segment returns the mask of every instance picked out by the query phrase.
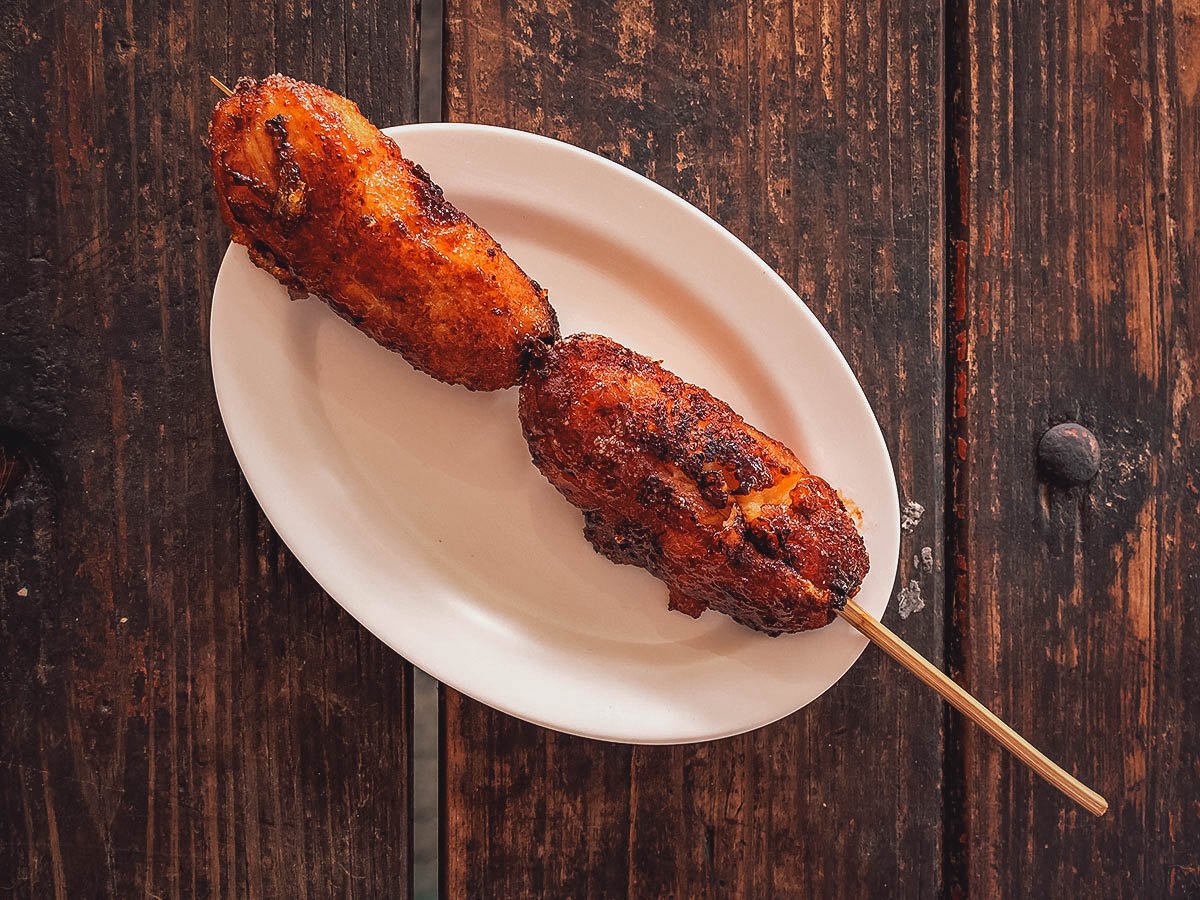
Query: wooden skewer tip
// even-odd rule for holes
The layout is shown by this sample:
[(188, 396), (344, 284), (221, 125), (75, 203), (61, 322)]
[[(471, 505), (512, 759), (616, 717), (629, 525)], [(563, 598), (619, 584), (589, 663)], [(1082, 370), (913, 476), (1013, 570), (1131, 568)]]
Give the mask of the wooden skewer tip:
[(209, 74), (209, 78), (213, 85), (215, 86), (227, 96), (233, 96), (234, 91), (213, 75)]
[(1040, 776), (1095, 816), (1103, 816), (1108, 810), (1107, 800), (1068, 773), (1038, 750), (975, 698), (890, 630), (854, 602), (849, 601), (839, 615), (886, 653), (935, 690), (949, 703), (973, 721)]

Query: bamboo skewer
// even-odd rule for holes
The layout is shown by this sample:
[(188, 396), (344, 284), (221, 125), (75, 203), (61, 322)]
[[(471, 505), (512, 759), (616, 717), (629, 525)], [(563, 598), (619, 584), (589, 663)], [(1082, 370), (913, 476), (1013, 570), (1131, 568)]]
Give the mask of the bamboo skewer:
[(940, 694), (945, 700), (978, 725), (1035, 772), (1074, 801), (1096, 816), (1103, 816), (1108, 808), (1108, 801), (1071, 775), (1043, 754), (965, 690), (852, 600), (838, 614), (891, 657)]
[[(949, 703), (977, 724), (1044, 779), (1096, 816), (1104, 815), (1109, 805), (1103, 797), (1072, 776), (1038, 750), (966, 691), (853, 601), (849, 601), (838, 614), (861, 633), (938, 693)], [(234, 91), (210, 73), (210, 82), (227, 96), (232, 96)]]

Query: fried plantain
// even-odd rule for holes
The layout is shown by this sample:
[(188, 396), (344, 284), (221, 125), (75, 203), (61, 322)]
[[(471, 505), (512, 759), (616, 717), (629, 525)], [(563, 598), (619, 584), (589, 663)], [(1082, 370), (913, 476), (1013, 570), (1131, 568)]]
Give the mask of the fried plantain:
[(401, 353), (412, 365), (438, 379), (479, 391), (510, 387), (520, 380), (532, 349), (558, 339), (558, 322), (545, 292), (516, 265), (486, 231), (452, 205), (420, 166), (404, 158), (399, 147), (366, 119), (354, 103), (322, 87), (275, 75), (260, 81), (241, 79), (233, 95), (217, 104), (210, 126), (211, 165), (222, 213), (235, 241), (248, 247), (251, 258), (297, 294), (313, 293), (382, 345)]
[(520, 392), (520, 417), (535, 465), (568, 500), (583, 511), (586, 536), (597, 550), (615, 562), (642, 566), (668, 585), (670, 607), (696, 617), (709, 607), (770, 635), (825, 626), (858, 590), (869, 566), (865, 545), (839, 496), (823, 479), (809, 472), (790, 449), (749, 425), (723, 401), (675, 376), (657, 363), (605, 337), (582, 334), (551, 346), (527, 377)]

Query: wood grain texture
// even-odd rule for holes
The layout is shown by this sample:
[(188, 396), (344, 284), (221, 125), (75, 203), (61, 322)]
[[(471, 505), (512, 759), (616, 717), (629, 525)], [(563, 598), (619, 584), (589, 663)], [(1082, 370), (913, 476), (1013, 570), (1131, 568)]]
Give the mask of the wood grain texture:
[[(1194, 382), (1200, 358), (1200, 245), (1196, 212), (1200, 203), (1200, 6), (1193, 2), (1155, 3), (1081, 0), (1021, 4), (968, 0), (957, 11), (954, 49), (963, 76), (949, 124), (955, 187), (948, 215), (954, 245), (951, 300), (958, 377), (953, 541), (958, 551), (954, 600), (966, 684), (1056, 759), (1104, 793), (1113, 804), (1109, 817), (1096, 821), (1074, 809), (969, 728), (962, 735), (967, 788), (955, 885), (980, 896), (1194, 896), (1200, 892), (1198, 673), (1193, 656), (1200, 637), (1198, 586), (1200, 412)], [(1101, 472), (1089, 487), (1066, 489), (1043, 486), (1035, 471), (1035, 446), (1044, 429), (1070, 419), (1093, 429), (1104, 449)]]
[[(624, 163), (683, 195), (747, 241), (804, 297), (840, 343), (875, 406), (893, 453), (903, 494), (925, 507), (924, 517), (905, 538), (900, 578), (921, 588), (926, 608), (904, 620), (888, 617), (905, 638), (936, 660), (941, 656), (941, 530), (944, 423), (941, 12), (937, 3), (836, 2), (828, 4), (657, 2), (546, 3), (451, 0), (447, 16), (447, 118), (506, 125), (562, 138)], [(781, 723), (736, 739), (675, 749), (614, 746), (553, 734), (501, 715), (448, 690), (444, 693), (444, 884), (447, 896), (672, 896), (861, 895), (884, 890), (925, 897), (941, 889), (941, 702), (873, 650), (825, 697)]]
[(207, 331), (211, 288), (227, 237), (216, 213), (202, 143), (214, 94), (206, 75), (265, 74), (278, 69), (345, 89), (378, 121), (415, 119), (415, 24), (411, 5), (157, 3), (46, 3), (17, 0), (0, 10), (2, 129), (0, 373), (0, 864), (0, 892), (8, 896), (95, 897), (400, 895), (409, 884), (409, 671), (325, 596), (283, 549), (243, 484), (219, 423), (208, 366)]

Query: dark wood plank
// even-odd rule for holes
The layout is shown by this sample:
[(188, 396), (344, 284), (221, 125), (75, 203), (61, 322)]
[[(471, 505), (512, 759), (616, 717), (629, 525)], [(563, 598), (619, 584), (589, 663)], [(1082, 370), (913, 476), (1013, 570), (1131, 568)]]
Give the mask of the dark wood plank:
[[(941, 553), (943, 412), (941, 7), (936, 2), (796, 4), (674, 2), (567, 4), (451, 0), (447, 18), (447, 115), (452, 120), (497, 123), (564, 138), (622, 162), (675, 190), (720, 220), (762, 254), (806, 299), (839, 341), (870, 396), (890, 442), (903, 492), (926, 511), (905, 542), (900, 577), (923, 590), (925, 610), (890, 623), (934, 660), (941, 657)], [(693, 747), (643, 748), (605, 745), (556, 735), (498, 714), (447, 690), (444, 697), (445, 817), (444, 889), (448, 896), (610, 895), (666, 896), (866, 895), (886, 890), (927, 897), (940, 890), (942, 815), (941, 702), (874, 652), (870, 652), (830, 694), (784, 722), (740, 738)], [(923, 547), (932, 553), (931, 572), (918, 561)]]
[(1, 172), (0, 258), (4, 280), (0, 343), (0, 797), (0, 892), (22, 897), (403, 895), (409, 880), (409, 673), (404, 663), (350, 620), (292, 561), (245, 490), (219, 422), (208, 367), (207, 324), (211, 287), (227, 236), (215, 210), (202, 144), (214, 95), (206, 75), (266, 74), (277, 69), (345, 88), (380, 122), (415, 119), (415, 26), (412, 4), (234, 3), (50, 3), (16, 0), (0, 10)]
[[(1200, 640), (1198, 585), (1200, 407), (1193, 384), (1200, 361), (1200, 246), (1197, 211), (1200, 206), (1200, 10), (1194, 2), (1152, 3), (1127, 0), (1008, 3), (968, 0), (957, 17), (962, 37), (951, 52), (964, 75), (949, 124), (956, 173), (949, 217), (956, 253), (951, 304), (962, 358), (954, 434), (962, 457), (955, 474), (954, 541), (961, 555), (954, 601), (963, 630), (960, 659), (968, 685), (1053, 756), (1109, 796), (1113, 811), (1101, 821), (1073, 808), (971, 729), (963, 732), (967, 791), (956, 883), (987, 896), (1185, 896), (1200, 893), (1198, 674), (1193, 655)], [(1104, 448), (1102, 469), (1090, 487), (1066, 489), (1040, 484), (1035, 469), (1035, 446), (1045, 428), (1070, 419), (1092, 428)]]

